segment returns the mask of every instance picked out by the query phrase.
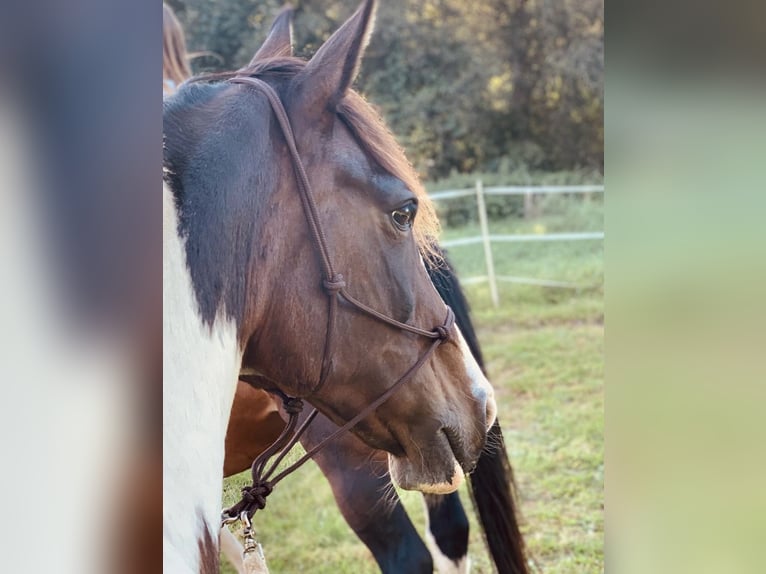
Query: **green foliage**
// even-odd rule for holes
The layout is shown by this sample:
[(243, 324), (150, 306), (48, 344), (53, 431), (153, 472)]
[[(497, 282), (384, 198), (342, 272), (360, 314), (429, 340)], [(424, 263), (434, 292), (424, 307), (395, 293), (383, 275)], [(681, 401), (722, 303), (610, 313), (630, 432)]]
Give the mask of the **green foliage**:
[[(603, 169), (603, 4), (601, 0), (473, 0), (403, 0), (396, 2), (380, 2), (376, 28), (357, 86), (369, 99), (377, 105), (421, 174), (431, 180), (474, 171), (503, 172), (587, 169)], [(187, 29), (191, 51), (214, 51), (221, 60), (208, 57), (197, 60), (195, 68), (235, 69), (247, 63), (264, 38), (271, 20), (281, 6), (281, 0), (169, 0)], [(356, 7), (359, 0), (299, 0), (295, 5), (295, 42), (298, 54), (309, 57)]]
[(203, 53), (204, 55), (193, 58), (192, 67), (195, 72), (203, 71), (236, 69), (247, 63), (263, 41), (273, 18), (282, 4), (281, 0), (166, 0), (176, 13), (186, 32), (187, 46), (190, 53)]

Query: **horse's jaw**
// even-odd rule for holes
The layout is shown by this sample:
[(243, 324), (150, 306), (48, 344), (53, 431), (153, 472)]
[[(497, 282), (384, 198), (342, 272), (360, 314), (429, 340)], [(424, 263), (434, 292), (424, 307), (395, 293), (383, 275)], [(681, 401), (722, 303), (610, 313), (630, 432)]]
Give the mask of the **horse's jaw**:
[(220, 522), (225, 434), (233, 400), (241, 357), (234, 321), (217, 318), (211, 326), (201, 319), (186, 262), (183, 243), (177, 232), (175, 212), (169, 190), (163, 186), (164, 233), (163, 240), (163, 340), (163, 568), (166, 572), (199, 574), (203, 562), (218, 560), (217, 540)]

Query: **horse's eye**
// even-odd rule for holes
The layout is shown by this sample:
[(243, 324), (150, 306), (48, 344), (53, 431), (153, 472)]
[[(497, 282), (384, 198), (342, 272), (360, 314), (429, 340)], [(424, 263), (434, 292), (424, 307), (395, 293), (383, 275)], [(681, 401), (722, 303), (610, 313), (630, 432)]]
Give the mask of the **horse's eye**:
[(403, 231), (405, 231), (411, 227), (417, 211), (417, 205), (414, 201), (410, 201), (401, 207), (393, 211), (391, 215), (394, 223), (397, 228)]

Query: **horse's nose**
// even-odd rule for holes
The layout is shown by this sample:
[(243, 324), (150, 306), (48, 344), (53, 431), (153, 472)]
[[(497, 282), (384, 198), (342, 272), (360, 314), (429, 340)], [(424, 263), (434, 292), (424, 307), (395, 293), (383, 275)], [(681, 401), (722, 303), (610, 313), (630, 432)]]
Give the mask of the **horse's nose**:
[(466, 372), (470, 381), (470, 391), (474, 398), (480, 406), (480, 413), (486, 424), (485, 428), (488, 430), (494, 422), (496, 417), (497, 409), (494, 396), (494, 391), (492, 387), (475, 358), (471, 352), (459, 328), (456, 327), (458, 334), (458, 339), (465, 366)]
[(489, 384), (480, 386), (475, 384), (472, 389), (472, 393), (479, 406), (478, 411), (484, 425), (484, 427), (487, 431), (494, 423), (497, 412), (497, 407), (494, 396), (494, 392), (492, 388)]

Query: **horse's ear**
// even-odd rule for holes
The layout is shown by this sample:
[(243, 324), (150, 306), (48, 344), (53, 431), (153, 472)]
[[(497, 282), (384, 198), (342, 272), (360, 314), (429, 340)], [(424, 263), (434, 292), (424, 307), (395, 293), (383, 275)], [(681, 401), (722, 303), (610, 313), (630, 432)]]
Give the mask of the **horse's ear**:
[(320, 48), (296, 78), (306, 105), (313, 110), (333, 108), (345, 94), (358, 73), (362, 57), (374, 28), (375, 13), (377, 4), (376, 0), (366, 0), (359, 8)]
[(266, 40), (250, 61), (251, 66), (257, 61), (269, 58), (293, 56), (292, 31), (292, 23), (293, 9), (290, 5), (286, 5), (280, 12), (273, 23), (270, 29)]

